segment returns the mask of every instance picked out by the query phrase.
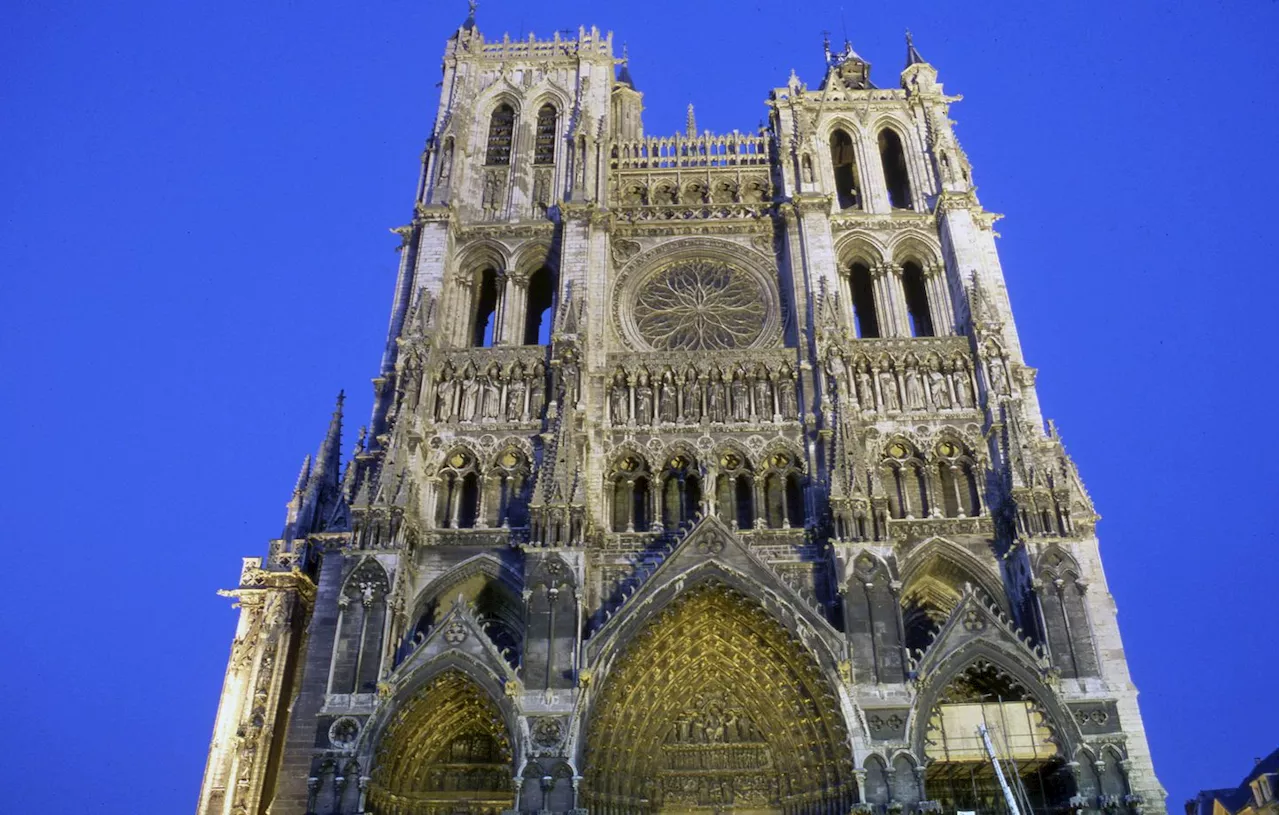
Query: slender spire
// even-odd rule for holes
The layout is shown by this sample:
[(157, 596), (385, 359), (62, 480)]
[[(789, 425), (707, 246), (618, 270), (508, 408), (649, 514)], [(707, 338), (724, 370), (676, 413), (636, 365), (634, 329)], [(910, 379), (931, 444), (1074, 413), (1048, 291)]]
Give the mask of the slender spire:
[(312, 466), (312, 458), (309, 453), (305, 458), (300, 471), (293, 494), (298, 495), (303, 492), (310, 477)]
[(462, 26), (462, 30), (470, 31), (474, 30), (476, 26), (476, 18), (477, 0), (468, 0), (468, 15)]
[(617, 84), (634, 89), (634, 84), (629, 69), (629, 59), (627, 46), (624, 42), (620, 70), (617, 79)]
[(343, 406), (345, 399), (345, 391), (340, 391), (337, 398), (335, 407), (328, 430), (317, 454), (314, 474), (322, 483), (327, 482), (336, 485), (341, 463), (341, 439), (343, 412)]
[(911, 32), (907, 29), (906, 33), (907, 53), (907, 67), (917, 64), (927, 64), (927, 62), (920, 54), (914, 46), (913, 39)]
[(686, 121), (686, 134), (688, 138), (695, 138), (697, 135), (697, 129), (694, 108), (694, 106), (691, 102), (688, 107)]

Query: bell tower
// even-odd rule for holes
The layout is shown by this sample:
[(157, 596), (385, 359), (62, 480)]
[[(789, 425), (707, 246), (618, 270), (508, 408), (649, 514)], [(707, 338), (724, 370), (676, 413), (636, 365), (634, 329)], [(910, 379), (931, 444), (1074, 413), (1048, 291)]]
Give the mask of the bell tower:
[(1055, 426), (1043, 420), (1034, 377), (1019, 341), (992, 225), (948, 115), (955, 102), (910, 38), (896, 86), (880, 88), (852, 45), (825, 50), (814, 90), (796, 73), (770, 93), (767, 128), (699, 133), (691, 105), (685, 131), (660, 137), (644, 131), (642, 95), (611, 34), (580, 27), (576, 37), (486, 39), (473, 11), (445, 45), (440, 101), (401, 246), (388, 335), (374, 382), (373, 417), (343, 458), (344, 396), (288, 501), (284, 529), (262, 558), (246, 558), (234, 596), (240, 612), (198, 807), (199, 815), (385, 815), (698, 812), (803, 813), (1005, 811), (996, 764), (1023, 810), (1138, 814), (1163, 807), (1099, 554), (1094, 506)]

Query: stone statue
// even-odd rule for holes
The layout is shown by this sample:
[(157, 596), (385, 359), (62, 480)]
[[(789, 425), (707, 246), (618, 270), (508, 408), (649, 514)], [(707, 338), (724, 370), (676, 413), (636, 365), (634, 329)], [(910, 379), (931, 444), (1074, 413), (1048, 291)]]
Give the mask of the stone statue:
[(898, 396), (896, 380), (892, 372), (887, 371), (880, 371), (877, 377), (884, 406), (885, 411), (897, 411), (901, 408)]
[(483, 187), (481, 204), (483, 209), (490, 210), (496, 210), (498, 207), (498, 178), (496, 173), (489, 172), (485, 175)]
[(535, 363), (527, 378), (527, 383), (529, 398), (529, 416), (534, 419), (540, 419), (542, 415), (546, 397), (545, 370), (541, 361)]
[(754, 382), (754, 398), (757, 420), (762, 421), (769, 421), (774, 414), (773, 393), (772, 385), (764, 372), (760, 371), (756, 375)]
[(462, 390), (461, 409), (458, 416), (461, 421), (473, 421), (476, 417), (476, 412), (478, 404), (480, 385), (474, 375), (468, 372), (462, 384)]
[(960, 406), (970, 408), (974, 406), (974, 397), (970, 378), (967, 369), (962, 366), (957, 366), (952, 375), (958, 402)]
[(524, 420), (524, 400), (526, 388), (523, 378), (514, 375), (509, 379), (507, 394), (507, 407), (506, 416), (508, 421), (518, 422)]
[(779, 374), (777, 386), (778, 410), (783, 419), (795, 419), (798, 412), (796, 382), (790, 374)]
[(501, 410), (501, 387), (496, 372), (483, 376), (483, 400), (482, 415), (485, 420), (497, 420)]
[(616, 426), (624, 425), (628, 421), (630, 396), (625, 374), (619, 370), (615, 375), (610, 391), (610, 406), (612, 423)]
[(746, 422), (750, 420), (750, 401), (748, 387), (742, 376), (741, 372), (735, 372), (731, 386), (733, 419), (738, 422)]
[(696, 370), (690, 369), (686, 374), (682, 389), (682, 400), (683, 420), (687, 423), (697, 423), (701, 418), (701, 392), (698, 382), (698, 376)]
[(659, 422), (664, 423), (674, 424), (677, 420), (677, 396), (671, 372), (667, 372), (663, 376), (659, 393)]
[(875, 411), (876, 407), (876, 398), (874, 388), (874, 384), (870, 375), (866, 368), (860, 368), (857, 373), (858, 388), (860, 392), (860, 398), (863, 409)]
[(724, 423), (727, 416), (726, 408), (727, 394), (721, 372), (716, 368), (711, 375), (707, 391), (707, 412), (708, 420), (713, 423)]
[(941, 409), (946, 409), (951, 407), (951, 400), (948, 385), (944, 374), (937, 370), (932, 370), (929, 375), (929, 389), (932, 400), (936, 408)]
[(456, 383), (452, 377), (452, 371), (446, 368), (442, 373), (436, 389), (436, 420), (442, 422), (447, 421), (454, 417), (453, 406)]
[(926, 406), (921, 378), (917, 368), (911, 367), (905, 373), (903, 378), (904, 384), (906, 406), (907, 410), (924, 410)]
[(992, 389), (997, 395), (1007, 395), (1009, 392), (1009, 384), (1007, 375), (1005, 371), (1003, 361), (998, 358), (988, 360), (988, 367)]
[(642, 425), (647, 425), (652, 423), (654, 394), (646, 373), (640, 373), (636, 390), (636, 423)]

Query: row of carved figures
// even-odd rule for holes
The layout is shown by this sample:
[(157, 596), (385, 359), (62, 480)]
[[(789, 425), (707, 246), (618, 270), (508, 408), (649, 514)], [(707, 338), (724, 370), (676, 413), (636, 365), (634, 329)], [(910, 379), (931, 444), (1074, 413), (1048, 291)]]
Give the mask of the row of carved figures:
[(645, 368), (631, 375), (620, 368), (615, 372), (609, 387), (609, 420), (615, 426), (631, 425), (721, 423), (758, 423), (795, 420), (798, 408), (795, 372), (787, 365), (772, 372), (761, 363), (749, 371), (742, 368), (723, 370), (714, 366), (702, 374), (691, 368), (682, 375), (669, 368), (654, 378)]
[(526, 367), (517, 363), (506, 372), (495, 362), (480, 374), (469, 366), (460, 374), (446, 364), (435, 385), (434, 418), (441, 422), (501, 421), (514, 422), (536, 420), (541, 417), (546, 400), (547, 389), (545, 367), (539, 360)]
[[(862, 411), (895, 412), (965, 410), (976, 408), (977, 383), (968, 365), (962, 361), (949, 363), (933, 360), (922, 364), (914, 360), (882, 362), (864, 360), (848, 361), (834, 356), (828, 363), (828, 372), (835, 380), (847, 382), (847, 397)], [(986, 361), (987, 381), (996, 396), (1009, 395), (1009, 380), (1003, 359), (996, 358)]]

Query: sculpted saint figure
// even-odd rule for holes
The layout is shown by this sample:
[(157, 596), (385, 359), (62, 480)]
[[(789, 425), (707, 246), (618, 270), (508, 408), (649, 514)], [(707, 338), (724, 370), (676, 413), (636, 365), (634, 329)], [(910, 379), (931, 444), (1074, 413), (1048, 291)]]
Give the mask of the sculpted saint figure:
[(948, 385), (943, 373), (937, 370), (933, 370), (929, 375), (929, 387), (932, 400), (935, 406), (939, 409), (951, 408), (951, 400)]
[(967, 370), (962, 366), (957, 366), (953, 374), (953, 380), (958, 402), (961, 407), (974, 407), (974, 397), (970, 378)]
[(642, 425), (649, 425), (652, 421), (653, 399), (654, 399), (653, 390), (649, 383), (648, 375), (641, 372), (636, 389), (636, 423)]
[(541, 361), (535, 363), (527, 379), (527, 385), (529, 396), (529, 416), (534, 419), (541, 419), (546, 398), (545, 369)]
[(615, 375), (610, 391), (610, 406), (612, 423), (616, 426), (625, 425), (629, 418), (629, 408), (630, 396), (625, 374), (619, 370)]
[(773, 388), (764, 371), (758, 371), (754, 383), (754, 397), (756, 416), (759, 421), (769, 421), (774, 414), (773, 393)]
[(452, 376), (452, 371), (447, 368), (441, 373), (441, 379), (437, 385), (436, 420), (442, 422), (449, 420), (453, 415), (453, 406), (456, 384)]
[(998, 358), (988, 361), (988, 367), (990, 374), (990, 380), (994, 393), (1001, 395), (1007, 395), (1009, 392), (1009, 384), (1002, 360)]
[(864, 410), (869, 410), (874, 411), (876, 408), (876, 398), (874, 388), (874, 384), (866, 368), (859, 368), (857, 375), (858, 387), (860, 394), (861, 404)]
[(701, 417), (701, 391), (698, 384), (698, 378), (696, 370), (690, 369), (686, 373), (682, 389), (682, 402), (683, 420), (688, 423), (697, 423)]
[(887, 411), (898, 411), (900, 407), (897, 389), (897, 383), (891, 371), (880, 371), (878, 375), (878, 381), (882, 398), (884, 403), (884, 409)]
[(485, 420), (496, 420), (500, 413), (501, 388), (496, 370), (483, 377), (483, 402), (482, 415)]
[(476, 417), (476, 412), (478, 404), (480, 385), (472, 373), (468, 371), (462, 385), (461, 409), (459, 415), (460, 421), (473, 421)]
[(795, 380), (788, 374), (779, 374), (777, 387), (778, 391), (778, 402), (779, 412), (783, 419), (794, 419), (797, 415), (797, 394)]
[(524, 380), (517, 375), (513, 375), (509, 381), (507, 395), (507, 421), (524, 421), (524, 399), (526, 388)]
[(742, 376), (741, 372), (735, 372), (731, 386), (733, 405), (733, 417), (735, 421), (745, 422), (750, 420), (750, 404), (748, 387)]
[(922, 384), (919, 372), (915, 367), (910, 367), (903, 376), (905, 389), (906, 405), (908, 410), (921, 410), (926, 409)]
[(726, 410), (727, 394), (721, 373), (717, 368), (711, 375), (707, 392), (707, 413), (709, 421), (713, 423), (723, 423), (726, 419)]
[(675, 423), (677, 419), (677, 396), (672, 374), (668, 372), (663, 375), (659, 393), (659, 422), (664, 423)]

